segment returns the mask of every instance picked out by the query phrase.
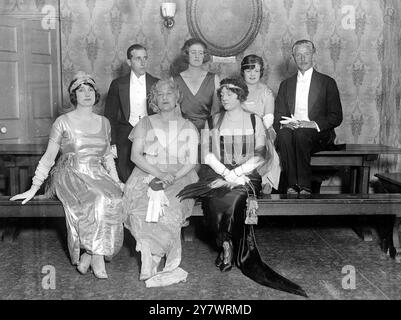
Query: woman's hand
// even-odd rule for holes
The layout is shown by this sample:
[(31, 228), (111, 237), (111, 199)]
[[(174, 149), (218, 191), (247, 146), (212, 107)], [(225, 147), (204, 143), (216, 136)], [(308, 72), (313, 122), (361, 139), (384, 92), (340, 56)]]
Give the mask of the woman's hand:
[(167, 173), (162, 174), (160, 177), (158, 177), (163, 183), (166, 187), (174, 183), (175, 179), (175, 176), (171, 174)]
[(24, 199), (22, 202), (22, 206), (23, 205), (33, 198), (38, 190), (39, 188), (35, 187), (37, 186), (32, 186), (29, 190), (21, 194), (18, 194), (9, 199), (12, 201)]
[(229, 170), (227, 169), (224, 173), (223, 177), (224, 177), (226, 181), (230, 182), (234, 182), (238, 176), (237, 176), (233, 170)]
[(234, 170), (230, 170), (230, 173), (224, 177), (226, 181), (231, 183), (234, 184), (241, 185), (245, 185), (245, 183), (249, 181), (249, 178), (244, 175), (237, 176), (233, 171)]

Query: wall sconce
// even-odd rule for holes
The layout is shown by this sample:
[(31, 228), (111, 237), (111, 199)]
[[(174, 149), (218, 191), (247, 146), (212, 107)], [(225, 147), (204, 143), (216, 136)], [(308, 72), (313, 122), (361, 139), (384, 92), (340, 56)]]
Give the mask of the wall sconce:
[(163, 17), (164, 21), (164, 26), (167, 28), (171, 28), (174, 26), (175, 20), (174, 22), (174, 18), (176, 11), (176, 3), (170, 2), (165, 2), (163, 3), (162, 3), (160, 8), (161, 12), (161, 16)]

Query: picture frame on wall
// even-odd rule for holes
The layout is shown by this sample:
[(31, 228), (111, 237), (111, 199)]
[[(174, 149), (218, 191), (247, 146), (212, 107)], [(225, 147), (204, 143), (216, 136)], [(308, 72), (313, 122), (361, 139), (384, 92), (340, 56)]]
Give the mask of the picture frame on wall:
[(244, 51), (253, 41), (258, 33), (263, 19), (262, 0), (218, 0), (188, 0), (186, 9), (188, 26), (190, 32), (192, 36), (205, 42), (212, 55), (224, 57), (230, 56), (234, 56)]

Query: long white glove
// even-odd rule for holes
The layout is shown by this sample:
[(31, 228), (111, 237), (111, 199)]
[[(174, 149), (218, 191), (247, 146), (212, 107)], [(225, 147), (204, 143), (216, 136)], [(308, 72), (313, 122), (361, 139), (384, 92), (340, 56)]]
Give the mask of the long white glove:
[(149, 201), (147, 210), (147, 214), (145, 220), (147, 222), (158, 222), (159, 218), (159, 217), (164, 216), (165, 212), (165, 207), (169, 206), (169, 201), (164, 192), (164, 190), (160, 190), (156, 191), (149, 187), (147, 191), (147, 194), (149, 198)]
[(274, 121), (274, 115), (271, 113), (264, 115), (263, 118), (263, 123), (266, 129), (269, 129), (272, 125)]
[(234, 173), (234, 178), (231, 178), (231, 174), (230, 176), (225, 178), (228, 182), (235, 184), (241, 185), (245, 185), (246, 183), (250, 181), (250, 179), (244, 175), (238, 176), (237, 177)]
[(219, 161), (213, 153), (208, 153), (205, 157), (204, 162), (205, 160), (205, 164), (209, 165), (217, 174), (224, 176), (228, 174), (229, 174), (229, 170)]
[(249, 181), (249, 177), (248, 179), (244, 174), (235, 174), (234, 170), (230, 170), (228, 169), (218, 160), (217, 159), (214, 154), (210, 153), (205, 156), (205, 164), (209, 165), (216, 173), (222, 175), (226, 181), (235, 184), (241, 185), (245, 185), (245, 183)]
[(251, 172), (256, 168), (261, 165), (264, 161), (265, 160), (259, 157), (255, 157), (250, 159), (249, 160), (240, 166), (232, 170), (235, 175), (240, 176), (247, 174)]

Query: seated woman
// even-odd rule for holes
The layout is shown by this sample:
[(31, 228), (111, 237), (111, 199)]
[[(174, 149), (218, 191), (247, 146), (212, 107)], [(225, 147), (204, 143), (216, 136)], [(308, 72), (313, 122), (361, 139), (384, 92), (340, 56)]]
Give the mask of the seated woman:
[[(128, 217), (125, 225), (130, 231), (136, 240), (136, 250), (141, 252), (141, 264), (140, 280), (146, 280), (146, 286), (162, 286), (186, 280), (187, 273), (179, 267), (181, 260), (181, 226), (185, 219), (191, 215), (194, 203), (192, 199), (179, 202), (175, 195), (184, 187), (197, 181), (198, 177), (194, 169), (197, 162), (197, 155), (199, 136), (196, 128), (191, 121), (184, 119), (181, 115), (179, 104), (182, 97), (177, 85), (171, 79), (158, 81), (152, 88), (150, 94), (150, 104), (157, 113), (148, 117), (144, 117), (131, 132), (129, 139), (133, 141), (131, 159), (136, 165), (126, 184), (123, 200), (124, 208)], [(162, 272), (158, 272), (159, 263), (165, 255), (165, 264)]]
[(264, 126), (261, 119), (256, 115), (245, 112), (242, 105), (248, 94), (248, 89), (245, 83), (240, 79), (232, 79), (228, 78), (221, 81), (218, 93), (225, 111), (217, 114), (205, 124), (210, 134), (202, 133), (202, 148), (204, 163), (199, 173), (200, 181), (183, 189), (178, 195), (181, 199), (194, 198), (201, 198), (203, 212), (206, 217), (208, 225), (215, 235), (217, 246), (221, 249), (216, 261), (216, 266), (223, 272), (228, 271), (232, 268), (234, 261), (244, 274), (260, 284), (288, 292), (305, 295), (304, 291), (297, 285), (282, 277), (267, 266), (261, 259), (256, 245), (253, 228), (251, 223), (255, 223), (255, 210), (257, 206), (255, 197), (261, 190), (261, 179), (258, 169), (264, 164), (266, 151)]
[(263, 121), (264, 126), (266, 130), (266, 142), (268, 153), (267, 157), (268, 161), (264, 164), (264, 168), (260, 170), (262, 172), (262, 184), (264, 193), (271, 193), (272, 188), (278, 190), (280, 175), (281, 171), (280, 164), (280, 160), (277, 152), (274, 146), (274, 141), (276, 134), (272, 126), (274, 118), (274, 97), (273, 93), (269, 87), (260, 81), (264, 71), (264, 63), (262, 58), (256, 55), (249, 55), (244, 57), (241, 63), (241, 75), (248, 87), (249, 93), (247, 99), (243, 104), (243, 109), (249, 112), (257, 114)]
[[(48, 175), (57, 155), (60, 149), (62, 154), (51, 173), (50, 186), (50, 193), (56, 193), (63, 205), (65, 213), (68, 236), (68, 246), (72, 264), (77, 265), (78, 272), (85, 274), (91, 265), (96, 277), (103, 279), (107, 277), (104, 258), (111, 259), (121, 248), (123, 241), (123, 228), (122, 185), (118, 177), (113, 157), (110, 151), (111, 130), (109, 121), (104, 117), (93, 113), (93, 106), (99, 101), (100, 97), (94, 81), (89, 75), (79, 71), (70, 84), (68, 90), (71, 102), (75, 106), (74, 110), (60, 116), (55, 121), (51, 129), (47, 150), (40, 160), (29, 190), (10, 199), (14, 200), (23, 199), (22, 205), (33, 198)], [(85, 252), (80, 256), (81, 249)]]

